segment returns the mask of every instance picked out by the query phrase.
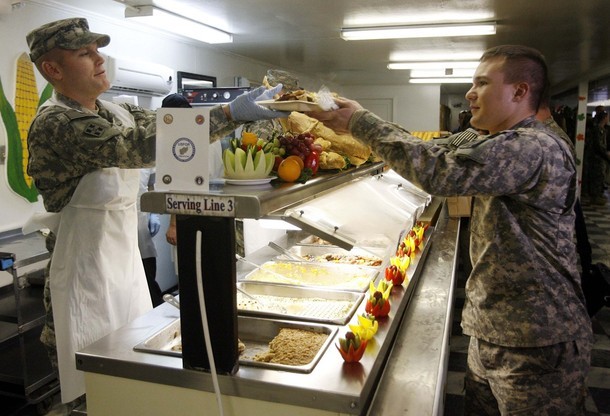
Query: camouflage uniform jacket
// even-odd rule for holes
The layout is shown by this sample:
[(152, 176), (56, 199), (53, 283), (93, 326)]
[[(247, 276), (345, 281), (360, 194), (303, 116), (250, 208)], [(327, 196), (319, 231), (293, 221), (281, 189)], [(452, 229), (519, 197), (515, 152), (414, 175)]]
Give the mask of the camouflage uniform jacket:
[(576, 173), (573, 151), (567, 143), (531, 116), (510, 129), (453, 147), (430, 141), (422, 141), (395, 124), (384, 121), (366, 110), (358, 110), (349, 122), (353, 136), (367, 144), (398, 173), (431, 194), (441, 196), (463, 195), (475, 197), (471, 220), (470, 253), (473, 268), (466, 285), (466, 302), (463, 310), (462, 327), (465, 334), (499, 345), (511, 347), (537, 347), (579, 339), (592, 340), (591, 323), (587, 314), (581, 289), (574, 241)]
[[(37, 188), (43, 197), (45, 208), (50, 212), (59, 212), (69, 201), (82, 177), (95, 170), (109, 167), (130, 168), (150, 167), (154, 165), (156, 132), (156, 112), (127, 104), (120, 105), (133, 115), (136, 128), (124, 126), (107, 108), (104, 101), (97, 100), (98, 113), (92, 112), (84, 108), (77, 102), (56, 92), (54, 98), (72, 109), (57, 105), (49, 105), (41, 108), (33, 121), (28, 134), (28, 147), (29, 153), (28, 174), (33, 177)], [(216, 106), (210, 111), (211, 133), (211, 141), (220, 139), (243, 123), (228, 121), (220, 106)]]

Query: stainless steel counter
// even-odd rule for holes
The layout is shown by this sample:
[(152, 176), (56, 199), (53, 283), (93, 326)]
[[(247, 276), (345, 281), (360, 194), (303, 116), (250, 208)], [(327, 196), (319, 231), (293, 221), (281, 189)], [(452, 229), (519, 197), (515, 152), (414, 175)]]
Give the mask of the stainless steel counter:
[(423, 272), (397, 334), (382, 377), (377, 386), (375, 396), (367, 414), (371, 416), (382, 415), (400, 416), (405, 415), (443, 415), (445, 388), (449, 355), (449, 341), (451, 333), (455, 282), (458, 255), (459, 219), (447, 217), (445, 205), (438, 220), (432, 246), (428, 254)]
[[(448, 339), (451, 327), (452, 291), (456, 260), (457, 220), (446, 218), (442, 213), (430, 242), (429, 251), (418, 279), (400, 297), (405, 299), (404, 303), (398, 300), (394, 305), (402, 305), (391, 312), (389, 324), (382, 324), (374, 342), (370, 343), (361, 362), (357, 364), (345, 364), (332, 344), (310, 375), (242, 366), (234, 376), (219, 375), (220, 389), (224, 394), (275, 403), (285, 403), (304, 408), (317, 409), (344, 414), (397, 415), (404, 414), (429, 415), (441, 413), (448, 349)], [(183, 369), (181, 358), (136, 352), (132, 348), (178, 318), (180, 313), (169, 305), (162, 305), (154, 310), (77, 353), (77, 367), (83, 371), (151, 383), (209, 392), (214, 391), (210, 373)], [(346, 327), (339, 327), (339, 335), (344, 336)]]

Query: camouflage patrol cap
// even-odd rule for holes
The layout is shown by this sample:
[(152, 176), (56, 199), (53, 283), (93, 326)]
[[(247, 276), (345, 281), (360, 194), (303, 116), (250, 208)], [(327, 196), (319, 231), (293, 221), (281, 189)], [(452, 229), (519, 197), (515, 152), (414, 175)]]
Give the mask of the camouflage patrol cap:
[(270, 86), (273, 87), (282, 82), (283, 89), (290, 91), (299, 90), (298, 79), (292, 74), (288, 72), (280, 70), (271, 69), (268, 70), (265, 78)]
[(107, 35), (90, 32), (87, 20), (83, 18), (70, 18), (49, 23), (42, 26), (29, 32), (26, 37), (27, 42), (30, 49), (30, 57), (33, 63), (44, 54), (55, 48), (75, 50), (86, 46), (96, 41), (99, 47), (103, 47), (108, 45), (111, 38)]

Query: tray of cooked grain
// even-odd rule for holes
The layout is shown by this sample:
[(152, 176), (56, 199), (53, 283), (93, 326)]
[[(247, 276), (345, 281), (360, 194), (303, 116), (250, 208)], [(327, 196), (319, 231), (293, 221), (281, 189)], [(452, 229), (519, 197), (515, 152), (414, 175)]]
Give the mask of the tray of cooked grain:
[[(289, 252), (307, 261), (326, 263), (355, 264), (355, 265), (371, 267), (380, 267), (383, 262), (383, 258), (376, 253), (371, 251), (357, 248), (348, 251), (336, 246), (295, 245), (288, 249)], [(291, 260), (287, 255), (282, 254), (276, 257), (279, 260)]]
[(348, 264), (326, 264), (310, 262), (280, 261), (268, 261), (244, 276), (240, 281), (260, 281), (270, 283), (317, 287), (363, 292), (368, 289), (370, 281), (376, 278), (378, 270), (370, 267), (365, 267)]
[[(239, 363), (241, 365), (304, 373), (310, 373), (334, 338), (338, 328), (322, 324), (272, 320), (261, 318), (238, 316), (238, 336), (241, 343)], [(181, 339), (180, 320), (178, 319), (134, 347), (134, 351), (180, 357), (182, 348)]]
[(299, 320), (341, 325), (346, 325), (362, 302), (364, 294), (351, 291), (345, 291), (304, 287), (258, 282), (237, 282), (238, 288), (246, 292), (251, 298), (237, 291), (237, 304), (238, 312), (243, 315), (258, 316), (274, 318)]

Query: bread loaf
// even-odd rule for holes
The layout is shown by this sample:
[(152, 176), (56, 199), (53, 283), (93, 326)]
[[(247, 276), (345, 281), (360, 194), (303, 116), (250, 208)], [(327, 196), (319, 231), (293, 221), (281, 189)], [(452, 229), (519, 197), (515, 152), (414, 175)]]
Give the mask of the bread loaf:
[[(351, 165), (358, 166), (366, 162), (371, 155), (371, 148), (359, 142), (348, 134), (338, 134), (319, 121), (308, 116), (302, 113), (292, 112), (288, 119), (288, 130), (297, 133), (311, 132), (317, 138), (323, 139), (331, 143), (330, 148), (324, 150), (336, 153), (347, 158)], [(320, 162), (320, 168), (323, 169), (322, 164)], [(332, 159), (337, 160), (333, 155)]]

